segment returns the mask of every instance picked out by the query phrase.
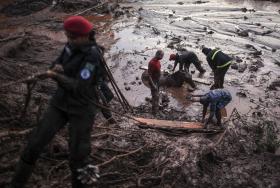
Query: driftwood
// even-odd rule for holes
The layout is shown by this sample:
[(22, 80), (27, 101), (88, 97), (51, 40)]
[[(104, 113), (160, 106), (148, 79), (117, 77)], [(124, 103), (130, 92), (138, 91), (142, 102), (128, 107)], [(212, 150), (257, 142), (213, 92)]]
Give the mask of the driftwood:
[(26, 78), (20, 79), (16, 81), (13, 81), (0, 85), (0, 88), (4, 88), (7, 87), (21, 83), (27, 83), (35, 81), (40, 77), (46, 75), (46, 71), (42, 72), (41, 72), (34, 74), (33, 75)]
[(194, 82), (206, 85), (211, 85), (211, 83), (209, 82), (207, 82), (201, 79), (197, 78), (192, 78)]
[(22, 136), (27, 134), (31, 132), (33, 130), (31, 129), (25, 129), (27, 130), (19, 131), (10, 131), (0, 132), (0, 138), (6, 137), (9, 136), (13, 136), (11, 137), (18, 136)]
[(17, 38), (22, 38), (26, 35), (24, 34), (20, 35), (19, 35), (5, 38), (0, 40), (0, 42), (6, 42), (12, 40), (19, 39)]
[(124, 154), (118, 155), (115, 156), (110, 159), (109, 160), (97, 165), (99, 168), (111, 163), (118, 159), (129, 156), (130, 155), (134, 154), (144, 149), (147, 145), (144, 145), (144, 146), (137, 149)]
[(106, 2), (99, 5), (96, 5), (92, 7), (87, 9), (75, 14), (77, 16), (82, 15), (87, 12), (91, 10), (96, 9), (102, 7), (103, 7), (103, 6), (108, 4), (108, 2)]
[(162, 131), (172, 132), (179, 133), (188, 133), (192, 132), (205, 133), (219, 133), (222, 131), (220, 130), (215, 130), (211, 129), (211, 130), (204, 129), (204, 127), (202, 123), (198, 122), (184, 122), (180, 121), (160, 120), (154, 119), (138, 118), (134, 117), (134, 119), (140, 124), (136, 124), (141, 128), (145, 128), (154, 129)]

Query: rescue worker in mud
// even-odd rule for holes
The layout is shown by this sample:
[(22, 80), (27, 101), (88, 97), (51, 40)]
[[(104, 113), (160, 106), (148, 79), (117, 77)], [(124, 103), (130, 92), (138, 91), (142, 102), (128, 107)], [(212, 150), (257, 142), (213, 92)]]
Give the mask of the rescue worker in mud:
[(175, 53), (177, 54), (171, 54), (169, 60), (171, 61), (175, 61), (174, 64), (174, 66), (172, 70), (173, 71), (175, 70), (179, 62), (179, 69), (180, 71), (185, 70), (183, 71), (189, 72), (190, 65), (193, 64), (195, 64), (194, 65), (198, 71), (202, 74), (206, 72), (206, 70), (201, 66), (201, 62), (199, 60), (197, 56), (194, 52), (186, 50), (185, 50), (180, 53), (182, 54)]
[[(21, 156), (11, 183), (12, 188), (23, 188), (31, 175), (34, 166), (44, 148), (53, 138), (58, 131), (66, 125), (69, 130), (69, 147), (70, 153), (69, 160), (69, 164), (72, 174), (72, 188), (83, 188), (89, 186), (81, 182), (81, 172), (86, 169), (93, 169), (97, 172), (97, 169), (90, 165), (89, 156), (91, 152), (90, 136), (92, 127), (94, 123), (94, 119), (97, 108), (94, 104), (98, 98), (96, 90), (98, 87), (99, 79), (102, 78), (101, 63), (101, 55), (97, 45), (89, 39), (93, 26), (88, 20), (80, 16), (71, 16), (64, 21), (64, 27), (68, 42), (65, 46), (61, 54), (44, 76), (50, 78), (58, 83), (58, 88), (55, 95), (51, 98), (50, 103), (43, 117), (38, 126), (34, 129), (29, 141)], [(99, 176), (96, 173), (96, 178)]]
[[(222, 109), (228, 104), (229, 104), (232, 99), (232, 97), (229, 91), (225, 89), (213, 89), (215, 90), (211, 90), (207, 93), (203, 95), (193, 95), (191, 99), (192, 102), (199, 102), (203, 105), (203, 109), (202, 122), (203, 122), (206, 129), (208, 129), (208, 127), (209, 123), (213, 121), (213, 117), (215, 116), (217, 120), (217, 124), (218, 126), (222, 126), (221, 121), (221, 109)], [(209, 108), (210, 106), (210, 113), (209, 117), (205, 122), (205, 118), (208, 106)]]
[(214, 73), (214, 84), (210, 87), (211, 91), (212, 89), (223, 88), (224, 81), (225, 75), (229, 68), (232, 62), (232, 58), (218, 49), (212, 49), (204, 47), (202, 50), (202, 51), (207, 57), (207, 61)]
[(149, 84), (150, 86), (152, 98), (152, 112), (154, 115), (158, 112), (159, 108), (159, 84), (161, 73), (161, 65), (160, 61), (163, 57), (164, 56), (164, 52), (162, 50), (158, 50), (155, 55), (156, 56), (152, 58), (148, 65)]

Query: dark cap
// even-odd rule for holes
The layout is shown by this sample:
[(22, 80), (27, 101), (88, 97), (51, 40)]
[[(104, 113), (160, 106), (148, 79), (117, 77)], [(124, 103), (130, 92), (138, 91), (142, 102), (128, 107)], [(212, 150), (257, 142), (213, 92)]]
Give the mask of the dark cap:
[(202, 50), (202, 52), (206, 55), (208, 55), (212, 50), (212, 49), (204, 47)]

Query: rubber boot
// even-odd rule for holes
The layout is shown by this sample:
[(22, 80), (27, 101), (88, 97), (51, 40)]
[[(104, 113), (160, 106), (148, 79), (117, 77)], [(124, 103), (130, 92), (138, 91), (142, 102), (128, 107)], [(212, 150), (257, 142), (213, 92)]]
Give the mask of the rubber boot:
[(72, 188), (89, 188), (93, 187), (90, 185), (84, 184), (81, 182), (82, 181), (78, 179), (79, 173), (75, 170), (76, 171), (72, 171), (71, 181), (72, 185)]
[(16, 170), (11, 183), (10, 188), (24, 188), (26, 184), (32, 173), (34, 166), (24, 162), (25, 161), (20, 160), (18, 164), (17, 165)]

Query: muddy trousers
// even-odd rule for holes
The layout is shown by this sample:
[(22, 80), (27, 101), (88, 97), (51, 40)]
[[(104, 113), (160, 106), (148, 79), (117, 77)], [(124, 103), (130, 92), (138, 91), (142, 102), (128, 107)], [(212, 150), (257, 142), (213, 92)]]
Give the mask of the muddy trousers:
[[(194, 61), (192, 62), (193, 64), (200, 73), (205, 73), (206, 71), (202, 66), (200, 62), (198, 61)], [(189, 70), (191, 63), (185, 63), (184, 65), (180, 65), (179, 69), (182, 70), (183, 70), (183, 67), (185, 71), (189, 72)]]
[(187, 72), (185, 74), (185, 82), (189, 84), (192, 88), (196, 88), (196, 86), (193, 80), (191, 75)]
[(155, 114), (159, 111), (159, 90), (157, 89), (151, 89), (152, 101), (152, 113)]
[(88, 186), (84, 185), (77, 179), (78, 175), (77, 169), (83, 167), (89, 163), (89, 157), (91, 150), (90, 139), (91, 129), (94, 122), (94, 118), (93, 114), (88, 113), (74, 114), (70, 114), (57, 108), (56, 106), (50, 105), (47, 110), (42, 119), (38, 127), (34, 129), (32, 133), (29, 141), (22, 155), (11, 184), (11, 188), (23, 188), (31, 175), (33, 167), (36, 161), (45, 147), (52, 139), (58, 131), (62, 128), (68, 123), (69, 135), (69, 150), (70, 148), (69, 164), (72, 174), (72, 188), (84, 188)]
[(219, 68), (215, 70), (214, 71), (214, 83), (210, 88), (210, 90), (221, 88), (225, 88), (223, 87), (225, 75), (227, 72), (230, 66), (228, 66), (224, 68)]
[(220, 126), (221, 126), (221, 116), (222, 118), (221, 113), (221, 109), (216, 108), (218, 109), (216, 110), (215, 114), (217, 121), (217, 125)]

